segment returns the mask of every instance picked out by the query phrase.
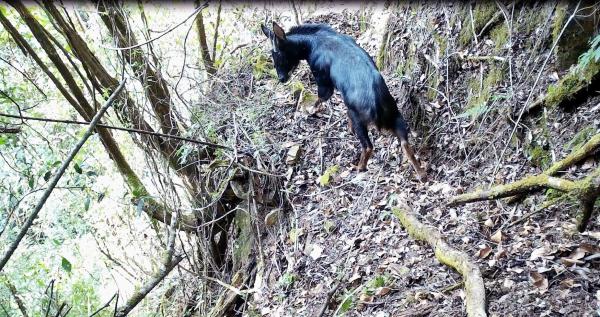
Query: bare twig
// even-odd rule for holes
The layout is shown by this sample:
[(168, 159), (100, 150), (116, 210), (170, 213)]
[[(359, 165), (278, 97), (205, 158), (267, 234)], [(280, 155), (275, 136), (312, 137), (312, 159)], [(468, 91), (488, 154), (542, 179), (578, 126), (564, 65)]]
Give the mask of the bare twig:
[(165, 263), (163, 268), (146, 284), (139, 290), (121, 307), (116, 312), (115, 316), (120, 317), (124, 317), (128, 315), (154, 288), (181, 262), (183, 258), (182, 256), (175, 256), (169, 263)]
[(216, 48), (217, 44), (218, 34), (221, 18), (222, 1), (220, 0), (219, 1), (219, 3), (217, 11), (217, 15), (215, 25), (213, 40), (212, 52), (213, 62), (215, 62), (216, 58)]
[[(135, 133), (158, 136), (161, 137), (175, 139), (189, 142), (204, 145), (211, 147), (219, 148), (229, 150), (234, 150), (227, 146), (222, 145), (198, 140), (179, 136), (175, 135), (167, 134), (157, 132), (138, 129), (113, 126), (104, 124), (97, 124), (96, 126), (98, 127)], [(0, 113), (0, 116), (5, 117), (21, 119), (25, 120), (38, 121), (58, 123), (75, 124), (84, 125), (89, 125), (91, 122), (82, 121), (59, 119), (43, 118), (39, 118), (27, 116), (21, 116), (8, 114), (4, 113)]]
[(469, 11), (470, 17), (471, 27), (473, 34), (474, 40), (476, 45), (478, 45), (478, 41), (476, 32), (474, 23), (473, 12), (472, 4), (469, 4)]
[(296, 7), (294, 0), (290, 0), (294, 13), (295, 21), (297, 25), (300, 25), (301, 23), (301, 18), (299, 12), (299, 11)]
[(135, 45), (124, 47), (109, 47), (101, 45), (100, 46), (106, 49), (115, 50), (119, 51), (128, 50), (140, 47), (150, 43), (159, 39), (172, 31), (186, 22), (191, 18), (198, 14), (200, 11), (208, 6), (208, 2), (204, 2), (203, 4), (198, 7), (187, 17), (179, 23), (168, 29), (159, 35), (153, 38), (141, 43)]
[(103, 306), (98, 309), (88, 317), (92, 317), (98, 314), (103, 310), (109, 306), (114, 299), (118, 297), (118, 293), (115, 293)]

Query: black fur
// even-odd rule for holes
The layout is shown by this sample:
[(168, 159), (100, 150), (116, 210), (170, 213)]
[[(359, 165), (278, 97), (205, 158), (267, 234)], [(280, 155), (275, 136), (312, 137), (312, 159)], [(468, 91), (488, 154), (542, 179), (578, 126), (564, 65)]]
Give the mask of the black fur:
[(338, 33), (326, 24), (307, 24), (291, 28), (283, 37), (279, 37), (263, 26), (263, 33), (272, 40), (273, 46), (272, 54), (275, 67), (281, 82), (287, 81), (291, 73), (302, 59), (307, 61), (318, 85), (318, 96), (320, 100), (328, 100), (332, 95), (335, 87), (340, 92), (347, 107), (350, 120), (354, 131), (361, 143), (363, 151), (372, 149), (372, 145), (368, 135), (368, 125), (374, 123), (378, 128), (390, 130), (403, 141), (408, 141), (408, 127), (398, 110), (396, 102), (371, 57), (351, 37)]

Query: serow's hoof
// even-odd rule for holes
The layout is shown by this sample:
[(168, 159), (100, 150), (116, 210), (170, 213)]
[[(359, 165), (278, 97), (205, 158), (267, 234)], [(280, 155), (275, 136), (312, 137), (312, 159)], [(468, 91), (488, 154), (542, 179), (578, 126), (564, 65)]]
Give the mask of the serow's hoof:
[(359, 172), (363, 172), (367, 171), (367, 170), (366, 166), (360, 167), (362, 166), (358, 165), (351, 164), (352, 168), (353, 169)]

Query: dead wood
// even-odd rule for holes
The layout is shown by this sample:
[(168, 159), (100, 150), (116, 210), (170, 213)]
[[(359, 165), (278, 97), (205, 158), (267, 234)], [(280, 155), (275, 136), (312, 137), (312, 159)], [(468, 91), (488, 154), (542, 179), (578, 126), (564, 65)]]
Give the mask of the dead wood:
[(437, 259), (442, 263), (455, 269), (463, 276), (466, 295), (466, 311), (468, 316), (487, 316), (486, 309), (486, 303), (484, 282), (478, 267), (470, 261), (468, 256), (463, 252), (455, 249), (446, 243), (439, 231), (432, 227), (425, 225), (418, 220), (409, 207), (402, 204), (399, 208), (394, 208), (393, 213), (399, 219), (401, 224), (413, 239), (426, 242), (434, 249), (434, 253)]
[(249, 292), (243, 289), (255, 276), (257, 270), (252, 260), (247, 267), (241, 269), (233, 275), (230, 286), (213, 278), (209, 278), (209, 279), (217, 282), (228, 289), (220, 297), (207, 316), (214, 317), (229, 316), (227, 313), (235, 306), (238, 301), (245, 299)]

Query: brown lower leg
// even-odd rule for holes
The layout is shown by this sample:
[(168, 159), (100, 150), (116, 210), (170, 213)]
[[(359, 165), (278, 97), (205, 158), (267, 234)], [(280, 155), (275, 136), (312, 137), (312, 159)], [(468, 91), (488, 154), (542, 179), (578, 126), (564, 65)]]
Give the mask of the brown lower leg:
[(365, 148), (367, 149), (363, 149), (362, 151), (358, 165), (358, 171), (366, 171), (366, 168), (368, 161), (370, 158), (372, 154), (372, 148)]
[(405, 156), (407, 157), (410, 163), (413, 167), (417, 173), (420, 179), (424, 179), (426, 175), (425, 171), (421, 168), (420, 164), (417, 160), (414, 155), (414, 153), (410, 145), (407, 141), (401, 141), (401, 147)]

